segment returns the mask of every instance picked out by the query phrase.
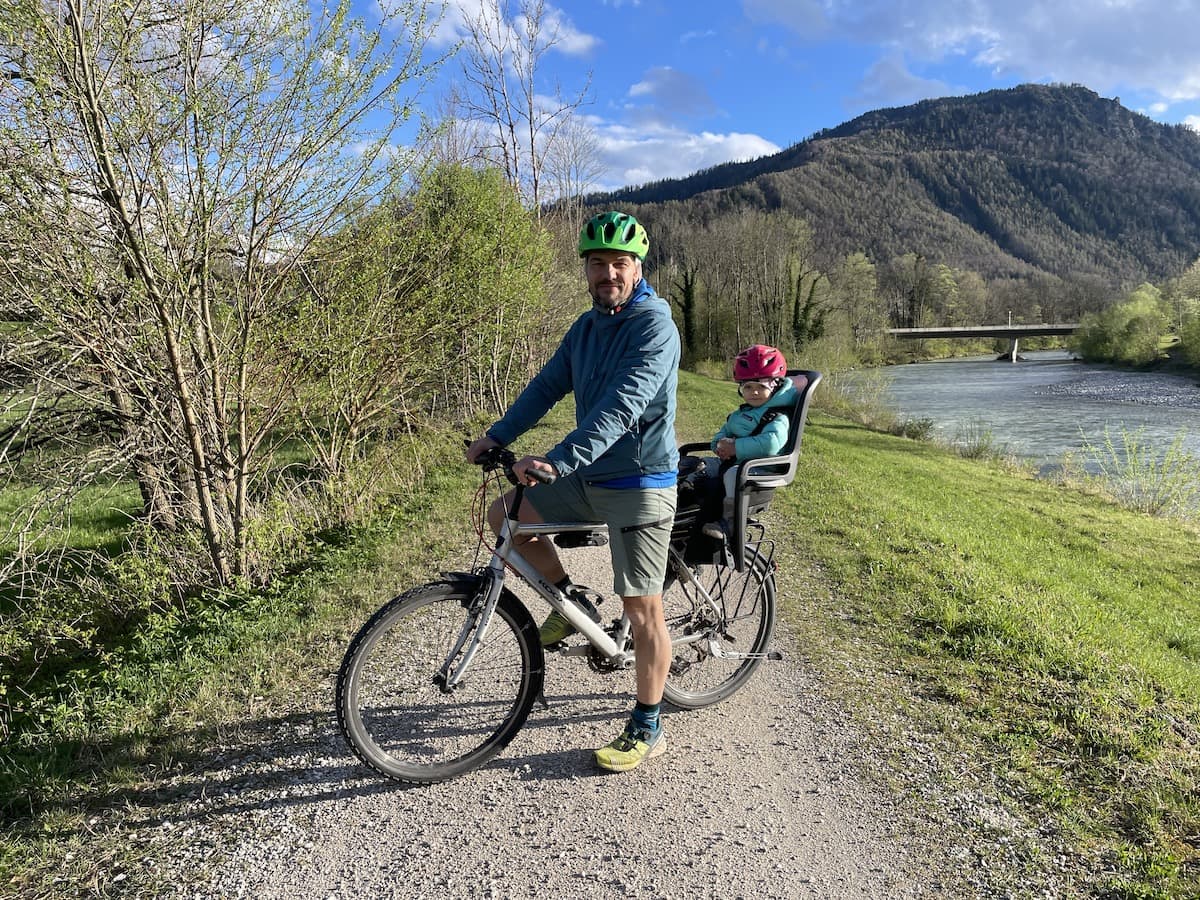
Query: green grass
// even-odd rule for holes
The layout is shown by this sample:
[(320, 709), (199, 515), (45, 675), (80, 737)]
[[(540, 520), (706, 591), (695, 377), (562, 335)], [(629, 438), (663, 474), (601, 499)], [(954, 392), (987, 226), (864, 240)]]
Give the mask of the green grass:
[[(800, 476), (771, 509), (779, 546), (782, 611), (832, 695), (861, 717), (864, 730), (892, 752), (879, 757), (900, 772), (907, 764), (906, 733), (939, 733), (956, 760), (943, 771), (995, 770), (989, 783), (1035, 820), (1054, 820), (1077, 852), (1080, 894), (1116, 897), (1179, 897), (1198, 894), (1196, 843), (1200, 776), (1200, 563), (1196, 534), (1172, 522), (1124, 510), (1104, 500), (930, 444), (874, 432), (818, 412), (806, 432)], [(449, 464), (433, 469), (413, 496), (399, 500), (387, 521), (327, 545), (308, 568), (266, 593), (215, 598), (186, 616), (149, 622), (140, 639), (106, 662), (104, 677), (63, 698), (80, 711), (69, 726), (32, 748), (54, 764), (24, 774), (32, 802), (0, 844), (0, 885), (34, 895), (54, 872), (83, 872), (98, 859), (122, 859), (121, 837), (89, 838), (84, 822), (121, 788), (196, 752), (216, 731), (287, 708), (288, 699), (324, 678), (367, 611), (401, 588), (428, 578), (469, 542), (465, 512), (478, 475), (459, 460), (452, 435), (440, 442)], [(737, 399), (731, 385), (682, 373), (679, 441), (707, 441)], [(518, 449), (543, 450), (570, 420), (565, 408)], [(881, 710), (903, 717), (895, 734), (878, 733)]]
[(1113, 896), (1180, 896), (1198, 890), (1196, 834), (1200, 833), (1200, 653), (1200, 562), (1197, 535), (1180, 524), (1131, 512), (1097, 498), (1035, 481), (1002, 467), (964, 459), (930, 444), (907, 442), (817, 415), (807, 435), (802, 475), (776, 506), (797, 535), (787, 555), (791, 565), (820, 567), (832, 598), (821, 616), (808, 609), (802, 617), (820, 640), (868, 646), (888, 661), (883, 669), (904, 672), (913, 693), (937, 701), (911, 713), (936, 721), (994, 767), (1015, 798), (1051, 814), (1072, 833), (1081, 853), (1107, 875), (1094, 887)]
[[(141, 504), (139, 493), (135, 485), (124, 480), (106, 479), (101, 482), (83, 489), (73, 503), (69, 533), (57, 530), (41, 535), (31, 549), (35, 550), (68, 547), (78, 550), (95, 550), (111, 555), (120, 549), (124, 535)], [(10, 488), (0, 493), (0, 521), (7, 523), (15, 520), (27, 506), (37, 500), (38, 488), (25, 486)], [(0, 554), (13, 552), (14, 547), (0, 542)], [(47, 521), (44, 515), (39, 521)]]

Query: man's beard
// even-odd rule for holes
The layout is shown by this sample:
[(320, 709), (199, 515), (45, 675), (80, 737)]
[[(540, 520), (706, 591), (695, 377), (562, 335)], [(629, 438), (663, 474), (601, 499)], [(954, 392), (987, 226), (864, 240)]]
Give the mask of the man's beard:
[(611, 310), (620, 306), (627, 302), (629, 298), (621, 298), (619, 293), (612, 292), (606, 299), (602, 299), (593, 292), (592, 297), (593, 301), (596, 306), (607, 310)]

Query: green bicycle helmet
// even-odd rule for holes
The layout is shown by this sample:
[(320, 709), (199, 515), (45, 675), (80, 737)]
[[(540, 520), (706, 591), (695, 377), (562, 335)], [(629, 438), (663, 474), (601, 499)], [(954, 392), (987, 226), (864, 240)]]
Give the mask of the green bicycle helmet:
[(615, 211), (611, 211), (593, 216), (581, 230), (578, 248), (581, 257), (594, 250), (611, 250), (631, 253), (643, 261), (650, 245), (646, 231), (633, 216)]

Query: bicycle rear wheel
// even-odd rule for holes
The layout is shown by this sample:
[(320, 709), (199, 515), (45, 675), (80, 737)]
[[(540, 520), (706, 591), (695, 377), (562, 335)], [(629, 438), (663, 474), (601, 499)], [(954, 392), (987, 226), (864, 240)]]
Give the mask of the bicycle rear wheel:
[(367, 765), (389, 778), (410, 783), (431, 783), (450, 779), (486, 762), (503, 749), (522, 726), (543, 685), (543, 657), (534, 622), (521, 602), (507, 590), (501, 595), (487, 633), (459, 685), (446, 691), (439, 673), (463, 631), (478, 582), (465, 580), (432, 583), (410, 590), (386, 604), (363, 626), (348, 648), (337, 679), (336, 705), (339, 724), (354, 753)]
[[(733, 568), (719, 565), (704, 565), (692, 570), (714, 602), (710, 604), (693, 585), (672, 577), (664, 588), (663, 603), (667, 627), (672, 639), (672, 659), (664, 693), (665, 698), (676, 706), (687, 709), (701, 708), (728, 698), (748, 680), (762, 661), (773, 632), (776, 598), (774, 575), (767, 560), (751, 546), (747, 544), (744, 570), (740, 573)], [(709, 639), (716, 641), (722, 649), (742, 654), (755, 654), (746, 658), (725, 659), (712, 655)]]

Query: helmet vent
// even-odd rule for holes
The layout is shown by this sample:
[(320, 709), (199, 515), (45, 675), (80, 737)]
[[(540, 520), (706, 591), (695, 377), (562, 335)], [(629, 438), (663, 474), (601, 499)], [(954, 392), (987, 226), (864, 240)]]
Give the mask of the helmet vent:
[(644, 260), (649, 247), (649, 241), (643, 228), (633, 216), (615, 211), (594, 215), (580, 231), (579, 252), (582, 257), (592, 250), (604, 250), (624, 252), (634, 255), (640, 260)]

